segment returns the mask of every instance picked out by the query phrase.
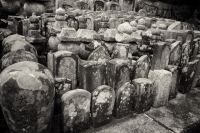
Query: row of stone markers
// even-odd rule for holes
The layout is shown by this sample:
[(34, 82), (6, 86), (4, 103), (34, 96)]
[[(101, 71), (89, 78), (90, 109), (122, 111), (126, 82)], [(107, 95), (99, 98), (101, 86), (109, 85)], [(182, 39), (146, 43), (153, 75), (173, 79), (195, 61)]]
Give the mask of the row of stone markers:
[[(126, 16), (127, 12), (96, 12), (97, 17), (93, 16), (95, 30), (86, 28), (83, 24), (79, 24), (79, 28), (74, 27), (69, 27), (64, 20), (65, 13), (64, 9), (59, 8), (56, 12), (56, 21), (49, 30), (54, 34), (49, 38), (48, 43), (51, 50), (48, 50), (47, 61), (47, 65), (48, 69), (40, 64), (36, 63), (39, 59), (37, 54), (39, 50), (34, 44), (38, 42), (30, 37), (41, 38), (37, 41), (43, 40), (38, 29), (38, 18), (33, 15), (30, 19), (31, 24), (29, 29), (28, 36), (12, 35), (3, 40), (3, 54), (5, 54), (1, 60), (1, 66), (3, 71), (1, 74), (1, 106), (6, 120), (9, 127), (12, 132), (42, 132), (48, 131), (51, 121), (54, 104), (55, 101), (55, 114), (61, 114), (63, 132), (82, 132), (91, 126), (98, 127), (111, 122), (113, 116), (118, 119), (132, 113), (143, 113), (152, 107), (159, 107), (167, 104), (169, 100), (175, 98), (178, 90), (182, 93), (188, 93), (192, 87), (197, 87), (199, 76), (199, 49), (199, 32), (190, 30), (182, 30), (185, 24), (178, 21), (138, 16), (131, 12)], [(76, 22), (84, 22), (84, 16), (80, 16)], [(117, 20), (112, 23), (113, 18)]]

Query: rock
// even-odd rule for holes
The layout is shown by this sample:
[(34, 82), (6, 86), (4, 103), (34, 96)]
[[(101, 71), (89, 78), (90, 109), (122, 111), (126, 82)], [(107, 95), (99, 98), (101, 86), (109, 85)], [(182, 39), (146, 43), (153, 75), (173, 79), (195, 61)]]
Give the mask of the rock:
[(59, 37), (62, 43), (63, 42), (76, 42), (81, 40), (78, 38), (76, 30), (73, 28), (62, 28), (61, 32), (59, 32), (61, 33), (56, 36)]
[(153, 105), (154, 99), (154, 92), (153, 83), (150, 79), (142, 78), (137, 78), (132, 81), (133, 87), (133, 100), (132, 109), (135, 113), (140, 114), (138, 113), (143, 113), (149, 110), (150, 110), (151, 106)]
[(129, 82), (130, 82), (130, 72), (128, 64), (128, 60), (126, 60), (117, 58), (115, 59), (110, 60), (107, 64), (107, 74), (108, 86), (112, 87), (115, 91), (116, 90), (121, 87), (124, 83)]
[(172, 65), (179, 66), (181, 57), (181, 50), (180, 41), (175, 41), (177, 42), (170, 43), (170, 48), (171, 50), (169, 58), (169, 65)]
[(100, 46), (97, 48), (89, 55), (88, 60), (94, 60), (100, 62), (98, 63), (107, 64), (105, 63), (111, 59), (107, 49), (105, 47), (101, 46)]
[(55, 80), (55, 105), (54, 114), (57, 115), (61, 114), (61, 99), (62, 95), (63, 95), (67, 92), (71, 90), (72, 90), (72, 84), (71, 80), (68, 79), (63, 77), (60, 78), (56, 77)]
[(62, 98), (62, 128), (64, 133), (72, 132), (76, 133), (81, 132), (83, 132), (89, 128), (90, 128), (91, 121), (90, 120), (90, 109), (91, 97), (91, 93), (87, 92), (86, 90), (80, 89), (75, 89), (77, 90), (73, 90), (69, 91), (62, 95), (61, 100)]
[(19, 62), (9, 66), (2, 72), (0, 76), (1, 82), (0, 84), (1, 88), (1, 106), (3, 111), (5, 115), (4, 116), (11, 132), (48, 132), (51, 124), (51, 120), (53, 116), (54, 104), (55, 93), (54, 84), (54, 78), (50, 71), (45, 67), (39, 63), (27, 61), (22, 61), (24, 62)]
[(120, 119), (126, 116), (131, 114), (132, 107), (133, 101), (133, 85), (132, 85), (128, 82), (126, 82), (126, 83), (116, 90), (115, 103), (113, 111), (113, 116), (118, 119)]
[(180, 21), (176, 21), (170, 25), (167, 29), (168, 30), (181, 30), (182, 24)]
[(190, 44), (187, 42), (183, 44), (181, 48), (181, 56), (180, 69), (182, 70), (189, 62), (190, 48)]
[(37, 56), (37, 51), (33, 45), (32, 45), (28, 42), (24, 40), (14, 40), (7, 42), (3, 47), (2, 54), (4, 55), (8, 53), (9, 52), (15, 51), (21, 49), (26, 50), (24, 51), (28, 51), (32, 53), (36, 56)]
[(115, 59), (113, 58), (118, 58), (127, 59), (128, 57), (129, 49), (129, 45), (131, 44), (117, 43), (113, 48), (113, 49), (111, 57), (111, 58)]
[(170, 51), (170, 45), (169, 47), (168, 43), (164, 42), (157, 42), (159, 43), (155, 44), (153, 52), (152, 64), (151, 65), (151, 70), (155, 70), (153, 69), (158, 70), (163, 69), (168, 65), (170, 53), (171, 49)]
[(25, 36), (24, 36), (17, 34), (12, 34), (14, 35), (10, 35), (3, 40), (2, 44), (3, 48), (8, 42), (15, 40), (25, 40)]
[(48, 55), (48, 67), (49, 69), (55, 77), (64, 78), (71, 80), (72, 84), (72, 89), (76, 89), (77, 83), (78, 71), (79, 61), (79, 57), (75, 54), (71, 52), (67, 51), (60, 51), (53, 53), (49, 52)]
[(77, 37), (81, 40), (79, 41), (86, 42), (92, 42), (94, 39), (94, 31), (92, 30), (83, 29), (79, 29), (77, 32)]
[(56, 36), (51, 36), (48, 41), (48, 46), (49, 46), (51, 50), (56, 51), (57, 51), (58, 44), (60, 43), (60, 39)]
[(117, 40), (115, 40), (115, 35), (117, 34), (117, 30), (115, 29), (108, 29), (104, 32), (104, 36), (103, 40), (105, 41), (109, 41), (113, 42)]
[(92, 113), (92, 123), (93, 127), (97, 128), (98, 127), (102, 126), (111, 122), (112, 116), (112, 112), (114, 107), (115, 99), (115, 94), (114, 89), (110, 87), (105, 85), (102, 85), (98, 87), (92, 92), (91, 115)]
[(169, 65), (165, 68), (165, 69), (171, 72), (172, 74), (172, 81), (170, 90), (169, 95), (169, 100), (176, 98), (178, 85), (178, 77), (179, 79), (178, 71), (178, 67), (177, 66)]
[(80, 63), (79, 68), (80, 73), (79, 74), (79, 88), (82, 88), (92, 93), (98, 86), (105, 85), (107, 81), (106, 80), (106, 68), (105, 64), (102, 64), (96, 61), (88, 60), (90, 61), (83, 61), (83, 59)]
[(131, 33), (132, 35), (133, 29), (132, 31), (132, 26), (129, 24), (131, 23), (125, 22), (123, 23), (119, 25), (118, 24), (117, 31), (120, 33), (125, 33), (130, 35)]
[(147, 55), (144, 55), (142, 56), (138, 59), (136, 64), (135, 71), (134, 79), (141, 78), (148, 78), (148, 74), (150, 69), (150, 62), (151, 64), (150, 59)]
[[(198, 63), (196, 72), (195, 73), (194, 80), (193, 78), (192, 88), (198, 87), (197, 86), (197, 81), (199, 80), (200, 76), (200, 69), (197, 68), (200, 68), (200, 63)], [(198, 55), (193, 59), (195, 60), (199, 60), (200, 62), (200, 55)]]
[(195, 60), (191, 62), (190, 62), (185, 66), (184, 66), (182, 70), (181, 68), (181, 74), (179, 80), (178, 84), (179, 82), (179, 85), (178, 90), (182, 93), (184, 94), (190, 92), (192, 85), (195, 75), (197, 68), (198, 62), (199, 64), (199, 60)]
[(121, 42), (125, 43), (134, 42), (135, 41), (133, 37), (131, 37), (133, 36), (125, 33), (117, 33), (115, 36), (115, 40), (118, 42), (119, 42), (123, 43)]
[(166, 70), (153, 70), (155, 71), (150, 70), (148, 77), (151, 81), (153, 81), (154, 98), (153, 107), (155, 107), (155, 108), (163, 106), (167, 104), (168, 102), (169, 95), (171, 87), (172, 79), (172, 73)]
[(4, 55), (1, 59), (1, 70), (2, 70), (11, 65), (15, 63), (25, 61), (29, 61), (38, 62), (38, 60), (36, 56), (32, 53), (31, 52), (19, 49), (20, 50), (10, 52)]

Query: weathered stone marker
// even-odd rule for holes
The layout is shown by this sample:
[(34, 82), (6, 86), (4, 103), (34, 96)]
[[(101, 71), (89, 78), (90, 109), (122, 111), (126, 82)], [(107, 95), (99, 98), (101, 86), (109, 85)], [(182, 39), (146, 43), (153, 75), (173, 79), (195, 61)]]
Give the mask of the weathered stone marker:
[(106, 65), (104, 64), (102, 64), (96, 61), (91, 60), (87, 61), (82, 61), (84, 60), (80, 61), (79, 68), (79, 87), (84, 89), (92, 93), (97, 87), (101, 85), (105, 85), (106, 83), (106, 70), (105, 72), (106, 68)]
[(179, 66), (181, 57), (181, 50), (180, 41), (177, 41), (170, 44), (171, 53), (170, 51), (169, 64), (170, 65), (172, 65)]
[(172, 74), (172, 81), (170, 90), (169, 95), (169, 100), (176, 98), (178, 86), (178, 83), (177, 82), (179, 77), (178, 72), (178, 67), (176, 66), (168, 65), (165, 69), (171, 72)]
[(118, 119), (122, 118), (130, 114), (132, 109), (133, 99), (133, 86), (128, 82), (126, 82), (126, 83), (116, 90), (115, 103), (113, 113), (114, 117)]
[(88, 91), (81, 89), (77, 89), (69, 91), (62, 95), (61, 99), (62, 101), (62, 129), (64, 133), (70, 133), (68, 132), (74, 133), (83, 132), (89, 128), (90, 128), (91, 122), (90, 108), (91, 98), (91, 93), (88, 92)]
[(150, 69), (150, 58), (146, 55), (144, 55), (140, 57), (137, 61), (135, 71), (135, 76), (134, 77), (135, 79), (140, 78), (148, 78), (148, 74)]
[(137, 78), (132, 81), (133, 87), (133, 99), (132, 110), (137, 113), (142, 113), (147, 111), (150, 110), (150, 109), (153, 104), (154, 100), (154, 92), (153, 83), (150, 79), (142, 78)]
[(153, 51), (153, 55), (151, 67), (151, 70), (158, 70), (163, 69), (167, 66), (169, 61), (170, 51), (171, 51), (169, 46), (167, 42), (158, 42), (155, 46)]
[(78, 71), (78, 67), (79, 57), (75, 54), (71, 52), (67, 51), (60, 51), (53, 53), (49, 52), (48, 55), (48, 67), (51, 71), (55, 77), (59, 77), (61, 78), (63, 77), (71, 80), (72, 82), (72, 89), (76, 89), (77, 83)]
[(22, 61), (24, 62), (19, 62), (9, 66), (2, 72), (0, 76), (1, 80), (0, 87), (1, 87), (1, 91), (0, 95), (1, 99), (1, 106), (8, 126), (11, 132), (16, 133), (22, 133), (29, 132), (27, 133), (39, 132), (43, 133), (48, 132), (51, 124), (51, 120), (53, 115), (54, 103), (55, 92), (54, 85), (54, 78), (50, 71), (45, 67), (39, 63), (27, 61)]
[(127, 59), (128, 57), (129, 48), (129, 44), (120, 43), (116, 43), (118, 44), (114, 45), (113, 50), (111, 57), (111, 58), (115, 59), (113, 58), (118, 58)]
[(11, 65), (18, 62), (25, 61), (29, 61), (38, 62), (38, 60), (36, 56), (30, 52), (23, 50), (18, 50), (16, 51), (10, 52), (4, 55), (1, 59), (1, 70), (2, 70)]
[(181, 48), (181, 56), (180, 69), (181, 71), (189, 62), (190, 48), (190, 44), (187, 42), (183, 44)]
[(179, 85), (178, 90), (182, 93), (184, 94), (189, 92), (191, 89), (194, 78), (197, 68), (197, 67), (199, 60), (195, 60), (191, 62), (190, 62), (185, 66), (184, 66), (182, 70), (181, 68), (181, 74), (179, 80)]
[(91, 108), (92, 120), (92, 126), (96, 128), (106, 124), (110, 123), (112, 118), (112, 112), (114, 107), (115, 99), (115, 94), (114, 89), (108, 86), (104, 85), (98, 87), (93, 91), (92, 96)]
[(71, 90), (72, 90), (72, 84), (70, 80), (63, 77), (59, 78), (55, 78), (55, 93), (56, 91), (55, 96), (55, 105), (54, 114), (61, 114), (61, 99), (62, 95)]
[(160, 107), (166, 105), (168, 101), (171, 85), (172, 79), (172, 73), (166, 70), (153, 70), (155, 71), (150, 70), (148, 77), (152, 82), (153, 80), (153, 89), (155, 94), (153, 95), (155, 96), (154, 99), (153, 107)]
[(108, 85), (114, 89), (115, 90), (116, 90), (121, 87), (124, 83), (129, 82), (130, 82), (130, 73), (129, 69), (128, 60), (121, 59), (117, 58), (110, 60), (107, 64), (107, 73)]
[(107, 49), (105, 47), (101, 46), (100, 46), (97, 48), (89, 55), (88, 60), (94, 60), (99, 62), (103, 64), (105, 64), (109, 59), (110, 61), (110, 56)]
[(197, 69), (195, 73), (194, 79), (192, 84), (192, 88), (195, 88), (197, 84), (197, 81), (200, 77), (200, 68), (199, 70), (200, 66), (200, 55), (197, 55), (195, 59), (195, 60), (199, 60), (197, 67)]

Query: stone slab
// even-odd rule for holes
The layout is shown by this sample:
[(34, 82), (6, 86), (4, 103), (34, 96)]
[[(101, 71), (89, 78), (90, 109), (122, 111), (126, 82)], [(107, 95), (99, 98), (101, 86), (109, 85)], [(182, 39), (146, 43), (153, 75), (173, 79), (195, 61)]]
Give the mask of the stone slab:
[(146, 112), (147, 115), (152, 118), (159, 123), (165, 127), (166, 127), (176, 133), (184, 133), (189, 132), (193, 133), (194, 131), (194, 129), (198, 127), (200, 123), (200, 107), (199, 109), (200, 101), (200, 88), (196, 88), (192, 90), (186, 95), (178, 93), (177, 97), (169, 102), (168, 105), (160, 108), (152, 108), (150, 111)]
[(151, 118), (144, 114), (140, 114), (142, 115), (131, 115), (124, 118), (118, 120), (113, 118), (111, 123), (106, 125), (99, 128), (92, 128), (86, 131), (85, 133), (172, 133), (172, 132), (166, 129), (155, 122)]

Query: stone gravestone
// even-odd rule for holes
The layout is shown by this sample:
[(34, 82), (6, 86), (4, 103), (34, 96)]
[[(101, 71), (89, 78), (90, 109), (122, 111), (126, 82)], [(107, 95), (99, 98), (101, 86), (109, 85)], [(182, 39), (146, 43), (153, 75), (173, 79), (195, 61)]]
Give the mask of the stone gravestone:
[(172, 74), (172, 81), (170, 90), (169, 95), (169, 100), (176, 98), (178, 86), (178, 77), (179, 79), (178, 71), (178, 67), (176, 66), (168, 65), (165, 69), (171, 72)]
[(48, 67), (51, 71), (55, 77), (66, 78), (70, 80), (71, 80), (72, 84), (72, 89), (76, 89), (77, 83), (78, 71), (78, 67), (79, 57), (75, 54), (71, 52), (67, 51), (60, 51), (53, 53), (49, 52), (48, 55)]
[(157, 45), (156, 43), (153, 51), (153, 55), (151, 67), (151, 70), (155, 70), (153, 69), (158, 70), (163, 69), (168, 65), (170, 53), (171, 49), (170, 51), (170, 47), (167, 42), (158, 42)]
[(114, 117), (118, 119), (122, 118), (130, 114), (131, 114), (132, 107), (133, 101), (133, 87), (131, 83), (127, 82), (126, 83), (119, 88), (118, 88), (116, 92), (115, 103), (113, 113)]
[(97, 87), (92, 93), (91, 111), (92, 117), (92, 123), (93, 127), (97, 128), (98, 127), (102, 126), (111, 122), (112, 116), (112, 112), (114, 107), (115, 99), (115, 94), (114, 89), (110, 87), (105, 85), (100, 85), (102, 86)]
[(150, 68), (150, 58), (146, 55), (144, 55), (140, 57), (137, 61), (135, 71), (135, 76), (134, 77), (135, 79), (140, 78), (147, 78), (148, 76), (148, 75)]
[(197, 67), (199, 60), (195, 60), (191, 62), (190, 62), (185, 66), (181, 69), (181, 74), (179, 80), (179, 81), (178, 84), (179, 82), (178, 90), (182, 93), (184, 94), (190, 92), (194, 78), (197, 68)]
[(150, 79), (142, 78), (137, 78), (132, 81), (133, 87), (133, 99), (132, 110), (137, 113), (143, 113), (149, 110), (150, 110), (151, 106), (153, 105), (154, 99), (154, 92), (153, 83)]
[(54, 104), (55, 93), (54, 84), (54, 78), (50, 71), (45, 67), (39, 63), (28, 61), (22, 61), (24, 62), (19, 62), (9, 66), (0, 74), (1, 81), (0, 85), (1, 89), (1, 104), (2, 110), (8, 126), (11, 132), (16, 133), (23, 133), (27, 132), (28, 133), (39, 132), (43, 133), (44, 132), (49, 132), (51, 121), (53, 116)]
[(88, 91), (81, 89), (77, 89), (69, 91), (62, 95), (61, 99), (62, 101), (62, 127), (63, 133), (70, 133), (68, 132), (74, 133), (83, 132), (89, 128), (90, 128), (91, 122), (90, 108), (91, 98), (91, 93), (88, 92)]
[(106, 83), (106, 70), (105, 72), (106, 68), (106, 65), (98, 62), (99, 61), (88, 60), (90, 61), (82, 61), (84, 60), (80, 61), (79, 70), (80, 71), (79, 76), (79, 87), (84, 89), (92, 93), (97, 87), (101, 85), (105, 85)]
[(148, 77), (152, 82), (153, 80), (153, 89), (155, 90), (154, 93), (154, 98), (155, 98), (153, 103), (153, 107), (160, 107), (166, 105), (168, 102), (169, 95), (171, 86), (172, 78), (172, 73), (166, 70), (153, 70), (155, 71), (150, 70)]
[(124, 83), (129, 82), (130, 82), (130, 74), (128, 60), (120, 59), (117, 58), (115, 59), (110, 60), (107, 64), (107, 75), (108, 85), (114, 89), (115, 91), (123, 85)]

